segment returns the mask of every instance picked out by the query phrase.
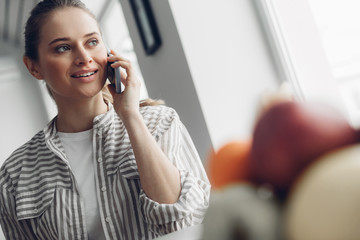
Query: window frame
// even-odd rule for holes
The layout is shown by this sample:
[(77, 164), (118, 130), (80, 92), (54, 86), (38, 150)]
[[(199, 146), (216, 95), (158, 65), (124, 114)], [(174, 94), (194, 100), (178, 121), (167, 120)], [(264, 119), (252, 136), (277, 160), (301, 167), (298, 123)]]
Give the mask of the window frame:
[(318, 30), (309, 5), (308, 1), (268, 0), (256, 0), (255, 4), (273, 55), (282, 81), (288, 81), (292, 87), (296, 99), (303, 102), (324, 102), (335, 107), (342, 112), (348, 117), (349, 116), (333, 75), (324, 50)]

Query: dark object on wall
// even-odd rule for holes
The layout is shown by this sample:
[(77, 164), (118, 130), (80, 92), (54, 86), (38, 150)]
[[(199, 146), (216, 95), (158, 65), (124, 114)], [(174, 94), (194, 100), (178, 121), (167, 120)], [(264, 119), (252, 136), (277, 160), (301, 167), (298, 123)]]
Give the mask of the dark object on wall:
[(161, 45), (161, 39), (157, 27), (155, 20), (150, 4), (149, 0), (130, 0), (131, 7), (135, 18), (138, 29), (140, 34), (144, 49), (147, 55), (153, 54)]

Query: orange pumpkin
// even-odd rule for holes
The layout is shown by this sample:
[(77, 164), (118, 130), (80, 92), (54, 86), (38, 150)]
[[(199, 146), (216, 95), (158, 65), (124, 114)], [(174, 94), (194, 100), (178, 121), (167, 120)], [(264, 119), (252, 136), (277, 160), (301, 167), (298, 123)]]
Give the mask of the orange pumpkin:
[(209, 179), (213, 189), (220, 188), (232, 183), (247, 181), (248, 177), (248, 159), (250, 151), (251, 145), (251, 140), (245, 140), (241, 141), (232, 141), (224, 145), (217, 151), (211, 154), (208, 160), (208, 165), (207, 170)]

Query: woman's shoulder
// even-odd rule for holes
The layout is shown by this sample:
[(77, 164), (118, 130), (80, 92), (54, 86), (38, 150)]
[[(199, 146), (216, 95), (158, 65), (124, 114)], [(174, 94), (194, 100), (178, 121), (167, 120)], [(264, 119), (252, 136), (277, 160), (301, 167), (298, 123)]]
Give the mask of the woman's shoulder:
[(155, 136), (161, 136), (173, 126), (173, 127), (177, 126), (180, 121), (179, 117), (177, 113), (173, 108), (163, 105), (156, 105), (154, 106), (144, 106), (140, 108), (140, 111), (143, 117), (144, 121), (151, 133)]
[(140, 107), (140, 112), (145, 120), (151, 120), (149, 121), (158, 120), (166, 120), (171, 121), (176, 118), (180, 118), (179, 117), (176, 111), (176, 110), (168, 106), (164, 105), (152, 105), (150, 106), (144, 106)]
[(45, 146), (46, 148), (46, 144), (44, 140), (44, 135), (43, 131), (39, 131), (38, 133), (34, 135), (31, 139), (19, 147), (11, 153), (9, 157), (5, 160), (1, 167), (0, 172), (0, 179), (4, 178), (6, 174), (4, 173), (12, 173), (11, 175), (13, 176), (20, 172), (22, 166), (24, 161), (30, 161), (34, 159), (38, 156), (40, 149), (44, 149)]

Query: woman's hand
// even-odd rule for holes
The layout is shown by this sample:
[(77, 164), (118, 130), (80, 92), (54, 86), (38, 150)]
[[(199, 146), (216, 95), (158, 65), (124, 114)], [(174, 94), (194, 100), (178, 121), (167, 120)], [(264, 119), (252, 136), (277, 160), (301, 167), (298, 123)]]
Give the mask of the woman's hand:
[(120, 94), (116, 94), (114, 85), (109, 85), (109, 90), (113, 97), (114, 101), (114, 108), (117, 113), (123, 121), (135, 115), (139, 115), (139, 109), (140, 91), (141, 83), (134, 70), (130, 61), (125, 59), (117, 54), (115, 51), (111, 50), (111, 54), (113, 54), (113, 56), (108, 57), (108, 62), (113, 62), (110, 67), (116, 68), (121, 67), (127, 72), (121, 71), (121, 80), (125, 87), (125, 90)]
[(110, 84), (109, 89), (113, 97), (115, 110), (122, 120), (127, 131), (134, 153), (140, 177), (141, 186), (148, 197), (159, 203), (173, 203), (177, 201), (181, 191), (180, 174), (178, 169), (169, 161), (157, 142), (148, 129), (139, 111), (140, 85), (140, 81), (136, 75), (129, 61), (121, 57), (113, 51), (110, 52), (115, 56), (108, 57), (108, 61), (113, 62), (112, 67), (121, 67), (126, 70), (126, 74), (121, 71), (121, 78), (122, 82), (125, 86), (125, 90), (120, 94), (116, 94), (115, 87)]

